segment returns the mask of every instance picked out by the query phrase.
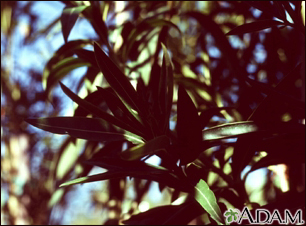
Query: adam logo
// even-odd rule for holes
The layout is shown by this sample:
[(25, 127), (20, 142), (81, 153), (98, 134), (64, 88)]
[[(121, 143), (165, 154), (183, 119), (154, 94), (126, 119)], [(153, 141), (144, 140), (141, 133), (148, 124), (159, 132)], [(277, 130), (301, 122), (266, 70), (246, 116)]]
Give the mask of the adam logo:
[(225, 219), (226, 217), (226, 222), (229, 223), (236, 222), (238, 218), (239, 214), (240, 216), (240, 211), (238, 209), (234, 209), (234, 211), (231, 209), (227, 211), (224, 213)]
[[(274, 210), (273, 213), (265, 209), (256, 209), (255, 212), (255, 219), (251, 214), (251, 213), (247, 207), (244, 207), (244, 208), (241, 213), (238, 209), (231, 209), (227, 210), (224, 214), (227, 223), (238, 222), (236, 223), (241, 224), (243, 219), (244, 220), (248, 220), (250, 224), (256, 224), (260, 223), (265, 224), (271, 224), (275, 221), (278, 221), (279, 224), (294, 224), (295, 222), (299, 224), (304, 224), (305, 221), (302, 218), (302, 211), (301, 209), (297, 210), (293, 217), (291, 213), (288, 209), (284, 209), (284, 213), (282, 216), (278, 210)], [(261, 218), (265, 218), (264, 220)]]

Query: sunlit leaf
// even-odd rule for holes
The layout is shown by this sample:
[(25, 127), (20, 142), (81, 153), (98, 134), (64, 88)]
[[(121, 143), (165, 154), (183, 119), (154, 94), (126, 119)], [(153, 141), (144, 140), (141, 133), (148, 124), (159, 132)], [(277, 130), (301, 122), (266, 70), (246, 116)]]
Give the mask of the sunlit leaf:
[(279, 21), (273, 20), (260, 20), (254, 22), (248, 23), (238, 26), (230, 31), (231, 32), (226, 33), (226, 35), (237, 35), (241, 34), (250, 33), (258, 31), (275, 26), (280, 25), (285, 25), (284, 23)]
[(257, 125), (253, 122), (249, 121), (244, 121), (246, 122), (241, 122), (229, 123), (217, 126), (204, 130), (203, 131), (204, 140), (210, 140), (228, 138), (235, 137), (241, 135), (250, 133), (258, 131), (258, 129)]
[(154, 153), (162, 149), (164, 149), (168, 147), (170, 143), (170, 142), (169, 138), (163, 135), (155, 138), (143, 144), (140, 144), (125, 151), (120, 154), (121, 156), (121, 158), (128, 160), (134, 160), (139, 159), (147, 155), (153, 154)]
[(197, 185), (195, 187), (195, 198), (198, 202), (203, 208), (208, 213), (209, 213), (212, 218), (220, 224), (225, 224), (221, 211), (217, 203), (216, 197), (205, 181), (201, 179)]
[(85, 6), (70, 7), (66, 7), (63, 11), (61, 17), (62, 31), (65, 43), (66, 43), (71, 30), (73, 30), (72, 29), (78, 18), (80, 13), (89, 6)]

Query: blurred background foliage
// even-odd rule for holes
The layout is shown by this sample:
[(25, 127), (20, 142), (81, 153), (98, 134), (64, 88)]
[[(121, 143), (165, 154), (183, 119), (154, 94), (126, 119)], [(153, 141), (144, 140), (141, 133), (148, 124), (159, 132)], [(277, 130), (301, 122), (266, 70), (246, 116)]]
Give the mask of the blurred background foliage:
[[(58, 188), (61, 183), (74, 178), (104, 171), (100, 168), (80, 164), (102, 148), (122, 150), (122, 143), (104, 144), (49, 133), (33, 127), (24, 122), (24, 118), (81, 115), (86, 114), (63, 93), (58, 84), (60, 80), (82, 98), (95, 95), (96, 85), (107, 87), (107, 83), (98, 69), (92, 64), (76, 61), (65, 62), (60, 60), (77, 55), (82, 59), (82, 51), (73, 51), (73, 46), (94, 50), (87, 40), (96, 40), (130, 79), (134, 87), (142, 80), (146, 85), (158, 81), (157, 77), (151, 78), (160, 68), (162, 57), (161, 42), (166, 45), (174, 66), (174, 82), (173, 113), (176, 109), (178, 84), (184, 86), (200, 111), (217, 107), (230, 107), (211, 117), (208, 127), (230, 122), (245, 121), (267, 94), (255, 85), (245, 86), (237, 73), (237, 66), (242, 69), (239, 73), (274, 88), (301, 61), (301, 77), (296, 78), (288, 89), (289, 94), (305, 102), (305, 2), (291, 1), (286, 5), (278, 2), (230, 1), (108, 1), (101, 2), (75, 1), (50, 2), (18, 1), (1, 1), (1, 224), (117, 224), (119, 219), (126, 219), (132, 214), (143, 212), (154, 207), (169, 204), (177, 198), (186, 196), (183, 192), (175, 193), (172, 189), (164, 188), (156, 182), (137, 179), (112, 179), (108, 181)], [(279, 194), (290, 191), (304, 193), (305, 185), (305, 164), (301, 163), (295, 166), (280, 164), (259, 169), (249, 174), (245, 186), (251, 202), (262, 206), (277, 198)], [(225, 33), (242, 24), (271, 19), (292, 22), (296, 26), (268, 27), (257, 32), (228, 35), (230, 49), (223, 43), (218, 31)], [(204, 153), (211, 157), (214, 166), (231, 176), (232, 170), (229, 160), (233, 152), (233, 147), (228, 145), (210, 149)], [(301, 123), (301, 115), (295, 113), (294, 108), (284, 108), (272, 108), (270, 117), (279, 117), (283, 121), (297, 120)], [(203, 171), (209, 185), (222, 187), (222, 181), (216, 173)], [(82, 6), (80, 15), (72, 19), (62, 14), (65, 7)], [(204, 13), (206, 20), (199, 21), (195, 16), (184, 14), (190, 10)], [(69, 33), (62, 32), (63, 26), (69, 26), (68, 19), (77, 21)], [(205, 217), (193, 219), (192, 224), (206, 224)], [(159, 165), (160, 159), (154, 155), (146, 161)], [(170, 128), (175, 128), (176, 118), (174, 112), (171, 116)], [(266, 155), (266, 151), (256, 153), (255, 162)], [(72, 47), (61, 48), (68, 41)], [(107, 111), (107, 106), (103, 103), (99, 106)], [(250, 165), (243, 170), (243, 175), (250, 169)], [(238, 58), (232, 59), (231, 52)]]

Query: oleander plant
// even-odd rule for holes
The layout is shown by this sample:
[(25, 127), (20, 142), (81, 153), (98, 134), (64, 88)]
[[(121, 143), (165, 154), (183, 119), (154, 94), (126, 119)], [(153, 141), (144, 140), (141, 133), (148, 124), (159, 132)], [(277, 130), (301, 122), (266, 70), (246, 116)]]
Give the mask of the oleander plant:
[[(205, 2), (155, 1), (129, 1), (120, 12), (114, 10), (116, 2), (74, 1), (63, 1), (65, 7), (61, 16), (61, 31), (65, 42), (47, 63), (41, 77), (45, 85), (46, 103), (52, 103), (55, 88), (59, 86), (76, 106), (72, 116), (54, 116), (37, 118), (25, 117), (24, 121), (40, 129), (56, 134), (68, 135), (53, 163), (53, 186), (57, 189), (70, 189), (81, 184), (99, 181), (108, 181), (107, 199), (102, 206), (111, 213), (104, 224), (150, 225), (173, 224), (227, 224), (224, 212), (234, 208), (241, 210), (247, 206), (251, 212), (259, 208), (282, 211), (288, 209), (293, 213), (300, 208), (305, 213), (305, 155), (305, 18), (302, 13), (303, 1), (211, 1)], [(160, 192), (169, 192), (170, 203), (139, 211), (138, 207), (149, 190), (152, 182), (157, 182)], [(260, 169), (267, 169), (266, 181), (261, 197), (253, 198), (245, 183), (252, 173)], [(97, 34), (96, 38), (69, 40), (69, 36), (77, 20), (87, 20)], [(75, 90), (69, 89), (68, 84), (62, 81), (69, 72), (80, 67), (88, 68)], [(75, 144), (79, 140), (85, 140), (81, 152), (72, 152), (64, 160), (65, 151), (71, 142)], [(133, 189), (136, 194), (133, 201), (136, 205), (129, 205), (126, 212), (122, 207), (128, 189)], [(103, 173), (89, 174), (94, 167), (104, 168)], [(277, 174), (275, 170), (279, 165), (286, 168), (285, 174)], [(67, 166), (60, 175), (55, 169), (63, 164)], [(77, 94), (86, 83), (87, 94)], [(149, 163), (153, 157), (160, 160), (158, 164)], [(119, 16), (125, 13), (130, 16), (121, 21)], [(283, 183), (277, 182), (275, 177), (282, 177)]]

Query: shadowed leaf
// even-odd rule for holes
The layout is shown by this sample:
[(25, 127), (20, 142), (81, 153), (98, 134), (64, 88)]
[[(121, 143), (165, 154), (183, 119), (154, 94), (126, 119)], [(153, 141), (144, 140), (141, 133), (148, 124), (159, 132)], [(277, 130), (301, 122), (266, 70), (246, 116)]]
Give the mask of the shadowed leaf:
[(213, 116), (218, 114), (222, 110), (229, 110), (234, 108), (232, 107), (222, 107), (218, 108), (210, 108), (206, 109), (203, 111), (201, 113), (199, 117), (199, 121), (201, 125), (201, 127), (202, 129), (207, 126), (210, 120)]
[(73, 136), (78, 138), (99, 141), (121, 140), (125, 139), (123, 133), (118, 133), (108, 132), (108, 124), (103, 120), (95, 118), (71, 117), (52, 117), (48, 118), (28, 119), (24, 120), (34, 126), (49, 132), (59, 134), (65, 134)]
[(203, 208), (194, 201), (190, 201), (179, 205), (169, 205), (156, 207), (149, 210), (145, 212), (133, 215), (127, 220), (122, 221), (123, 224), (130, 225), (186, 225), (192, 220), (196, 217), (200, 215), (204, 212)]
[(181, 34), (181, 32), (177, 25), (176, 25), (170, 21), (165, 20), (163, 19), (151, 18), (147, 18), (140, 22), (130, 33), (127, 39), (128, 39), (127, 44), (126, 42), (126, 47), (123, 54), (124, 56), (128, 56), (130, 52), (131, 49), (136, 41), (136, 38), (143, 32), (147, 30), (154, 30), (151, 28), (159, 27), (163, 27), (163, 26), (167, 27), (171, 27), (175, 29)]
[(97, 181), (105, 180), (115, 178), (120, 178), (129, 176), (141, 179), (145, 179), (164, 183), (168, 186), (174, 188), (180, 189), (183, 191), (189, 191), (190, 188), (186, 186), (181, 184), (179, 179), (173, 174), (167, 171), (152, 168), (152, 171), (148, 172), (149, 171), (140, 171), (136, 170), (136, 171), (129, 170), (119, 171), (110, 171), (103, 173), (95, 175), (79, 178), (76, 179), (71, 181), (66, 182), (60, 185), (60, 187), (68, 186), (81, 183), (87, 183)]
[(169, 138), (163, 135), (155, 138), (143, 144), (138, 145), (127, 150), (121, 153), (121, 158), (128, 160), (134, 160), (139, 159), (147, 155), (153, 154), (154, 153), (158, 151), (166, 148), (169, 146), (170, 142)]
[(255, 32), (258, 31), (275, 26), (280, 25), (287, 25), (284, 23), (279, 21), (271, 20), (259, 20), (261, 21), (251, 22), (253, 23), (248, 23), (238, 26), (227, 33), (225, 34), (228, 35), (238, 35), (242, 34)]
[(139, 99), (135, 89), (133, 87), (130, 82), (127, 78), (120, 70), (115, 64), (102, 50), (98, 45), (97, 43), (94, 44), (94, 48), (96, 59), (96, 60), (103, 74), (107, 81), (116, 92), (133, 108), (138, 110), (139, 104), (137, 104)]
[(165, 102), (164, 107), (165, 107), (164, 111), (165, 113), (163, 130), (165, 133), (168, 128), (169, 120), (171, 112), (172, 107), (173, 95), (173, 66), (169, 55), (167, 49), (163, 43), (161, 43), (164, 52), (163, 59), (161, 78), (161, 82), (163, 79), (165, 84), (160, 84), (161, 89), (165, 88), (164, 98), (161, 91), (160, 95), (160, 99), (161, 101), (163, 97)]
[(103, 111), (94, 105), (86, 101), (75, 94), (64, 85), (60, 82), (61, 87), (65, 94), (71, 98), (71, 99), (82, 107), (86, 110), (93, 114), (121, 128), (132, 132), (138, 135), (142, 136), (143, 134), (119, 119)]
[(105, 100), (109, 108), (112, 112), (114, 116), (120, 119), (136, 129), (140, 131), (144, 134), (145, 134), (146, 130), (146, 128), (136, 119), (132, 113), (125, 105), (118, 96), (112, 89), (113, 88), (108, 88), (108, 90), (105, 89), (97, 86), (98, 92)]
[(78, 6), (76, 7), (67, 7), (64, 9), (62, 14), (61, 17), (62, 31), (65, 43), (66, 43), (71, 30), (73, 30), (72, 29), (78, 18), (80, 13), (89, 6)]
[(44, 78), (47, 78), (46, 89), (48, 95), (50, 91), (58, 81), (68, 74), (68, 73), (77, 68), (85, 66), (91, 66), (91, 64), (84, 60), (79, 58), (69, 57), (60, 61), (56, 64), (50, 69), (45, 68), (43, 75)]
[(91, 51), (84, 49), (78, 49), (74, 50), (74, 53), (77, 54), (78, 57), (89, 62), (91, 65), (99, 69), (99, 67), (96, 60), (95, 55), (93, 51)]
[(178, 91), (177, 115), (177, 127), (176, 127), (179, 145), (178, 153), (181, 160), (183, 164), (193, 161), (198, 155), (198, 150), (199, 146), (202, 141), (202, 130), (200, 126), (198, 113), (196, 108), (191, 99), (186, 91), (183, 86), (180, 85)]

